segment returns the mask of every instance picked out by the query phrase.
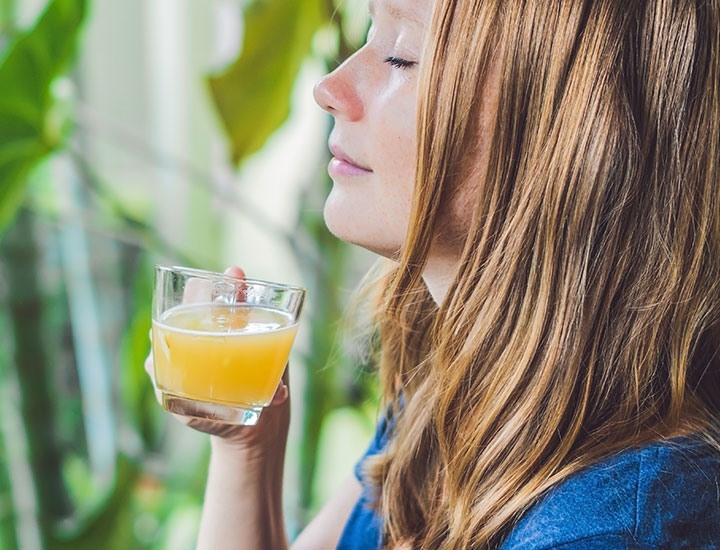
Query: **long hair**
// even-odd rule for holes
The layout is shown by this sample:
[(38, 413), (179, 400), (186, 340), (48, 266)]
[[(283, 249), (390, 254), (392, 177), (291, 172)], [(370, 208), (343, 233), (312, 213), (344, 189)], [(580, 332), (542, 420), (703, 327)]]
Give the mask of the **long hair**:
[[(405, 544), (425, 550), (495, 549), (524, 512), (555, 483), (617, 450), (681, 434), (696, 434), (720, 449), (720, 93), (720, 0), (664, 0), (620, 2), (613, 0), (518, 0), (437, 0), (421, 67), (417, 178), (409, 232), (398, 263), (384, 280), (378, 326), (381, 349), (380, 372), (384, 399), (396, 416), (391, 442), (385, 453), (367, 461), (367, 472), (378, 490), (386, 549)], [(437, 307), (421, 279), (441, 208), (474, 147), (481, 91), (493, 58), (500, 63), (499, 103), (492, 133), (487, 172), (479, 188), (461, 259), (445, 300)]]

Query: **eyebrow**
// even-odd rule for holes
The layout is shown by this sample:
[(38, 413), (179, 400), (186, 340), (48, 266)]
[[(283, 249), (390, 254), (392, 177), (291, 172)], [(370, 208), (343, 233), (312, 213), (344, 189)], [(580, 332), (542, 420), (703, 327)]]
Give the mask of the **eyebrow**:
[[(421, 28), (425, 27), (425, 24), (414, 11), (404, 9), (388, 1), (383, 1), (384, 8), (390, 16), (396, 19), (404, 19), (412, 23)], [(369, 0), (369, 14), (374, 17), (376, 12), (376, 4), (375, 0)]]

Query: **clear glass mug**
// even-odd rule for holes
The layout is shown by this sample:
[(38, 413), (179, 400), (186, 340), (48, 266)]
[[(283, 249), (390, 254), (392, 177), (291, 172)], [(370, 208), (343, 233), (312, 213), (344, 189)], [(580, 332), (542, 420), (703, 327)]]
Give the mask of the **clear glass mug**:
[(250, 279), (242, 279), (213, 272), (173, 266), (156, 266), (152, 310), (152, 349), (157, 389), (161, 392), (163, 407), (172, 413), (242, 425), (256, 425), (262, 411), (271, 401), (286, 365), (297, 330), (306, 290), (298, 287)]

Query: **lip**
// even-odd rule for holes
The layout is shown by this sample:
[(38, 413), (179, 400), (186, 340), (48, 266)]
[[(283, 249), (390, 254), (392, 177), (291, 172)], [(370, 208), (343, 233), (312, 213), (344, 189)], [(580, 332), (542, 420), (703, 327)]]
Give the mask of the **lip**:
[(334, 157), (330, 162), (328, 167), (328, 171), (331, 176), (361, 176), (371, 174), (373, 171), (357, 163), (338, 146), (333, 144), (329, 148)]

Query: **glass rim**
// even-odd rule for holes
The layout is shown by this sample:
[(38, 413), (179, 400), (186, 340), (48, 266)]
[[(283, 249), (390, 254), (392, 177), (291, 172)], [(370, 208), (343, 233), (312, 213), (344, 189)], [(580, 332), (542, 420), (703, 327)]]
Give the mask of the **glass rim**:
[(197, 276), (200, 278), (212, 280), (222, 280), (234, 283), (242, 283), (255, 284), (280, 290), (287, 290), (306, 294), (308, 289), (295, 285), (287, 284), (252, 278), (242, 278), (218, 272), (188, 267), (172, 265), (155, 264), (155, 271), (170, 272), (174, 272)]

